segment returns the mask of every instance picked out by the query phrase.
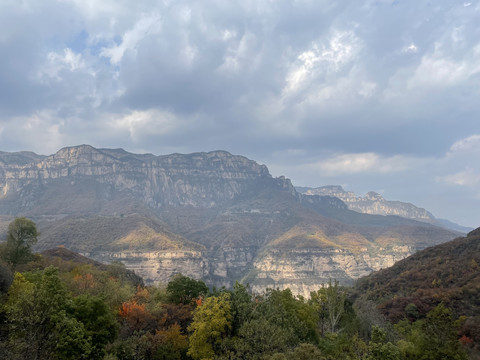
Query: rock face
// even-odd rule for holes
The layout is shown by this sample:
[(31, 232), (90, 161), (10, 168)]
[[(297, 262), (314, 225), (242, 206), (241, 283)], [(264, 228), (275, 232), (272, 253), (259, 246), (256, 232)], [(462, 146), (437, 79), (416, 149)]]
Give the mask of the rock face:
[(354, 193), (349, 191), (345, 191), (341, 186), (335, 185), (316, 188), (297, 188), (297, 190), (306, 195), (332, 196), (342, 200), (346, 205), (350, 209), (361, 213), (383, 215), (394, 215), (425, 222), (434, 223), (436, 218), (429, 212), (423, 208), (419, 208), (412, 204), (398, 201), (389, 201), (385, 199), (379, 194), (375, 192), (369, 192), (363, 197), (358, 196)]
[(291, 250), (287, 251), (277, 250), (272, 251), (256, 260), (253, 271), (256, 277), (252, 283), (252, 291), (259, 292), (266, 288), (277, 288), (284, 289), (289, 288), (295, 293), (308, 298), (311, 290), (318, 290), (322, 284), (327, 284), (330, 279), (337, 279), (340, 283), (351, 285), (355, 279), (369, 274), (374, 271), (392, 266), (395, 262), (412, 254), (415, 250), (408, 246), (398, 246), (389, 250), (380, 248), (374, 253), (369, 252), (367, 248), (358, 253), (342, 249), (327, 249), (323, 250), (317, 249)]
[(117, 191), (125, 191), (135, 198), (153, 208), (159, 208), (170, 205), (175, 206), (212, 207), (222, 205), (239, 195), (254, 191), (260, 187), (277, 187), (287, 189), (293, 193), (294, 189), (289, 180), (283, 178), (273, 179), (265, 166), (241, 156), (234, 156), (224, 151), (219, 151), (186, 155), (176, 154), (166, 156), (140, 155), (130, 154), (122, 150), (96, 149), (87, 145), (65, 148), (53, 155), (26, 164), (15, 162), (4, 163), (0, 172), (0, 197), (5, 198), (19, 191), (29, 200), (18, 206), (26, 208), (29, 201), (35, 201), (35, 191), (53, 180), (66, 179), (73, 181), (84, 178), (93, 178), (97, 183), (111, 186)]
[[(428, 246), (450, 240), (458, 234), (447, 230), (395, 216), (376, 216), (356, 213), (348, 209), (354, 201), (339, 200), (336, 195), (339, 191), (308, 196), (297, 193), (289, 180), (283, 177), (273, 178), (266, 167), (246, 158), (221, 151), (183, 155), (177, 154), (163, 156), (132, 154), (120, 149), (96, 149), (87, 145), (62, 149), (52, 156), (42, 156), (27, 152), (0, 154), (0, 232), (14, 216), (27, 216), (36, 221), (42, 234), (37, 249), (42, 250), (61, 245), (99, 261), (108, 262), (120, 260), (150, 283), (167, 282), (174, 274), (179, 272), (217, 286), (231, 286), (236, 279), (250, 283), (255, 292), (270, 287), (289, 288), (306, 296), (331, 278), (347, 283), (374, 270), (391, 266), (394, 262)], [(377, 194), (370, 194), (357, 204), (382, 203), (382, 198)]]

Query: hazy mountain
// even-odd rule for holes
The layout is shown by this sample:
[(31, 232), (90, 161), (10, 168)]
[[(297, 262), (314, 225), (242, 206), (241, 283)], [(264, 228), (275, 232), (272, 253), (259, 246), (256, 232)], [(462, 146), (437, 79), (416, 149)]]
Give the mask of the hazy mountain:
[(243, 279), (259, 291), (265, 287), (289, 287), (296, 292), (306, 294), (331, 278), (347, 283), (374, 270), (391, 266), (394, 262), (428, 246), (450, 240), (459, 234), (448, 230), (402, 217), (361, 214), (348, 209), (343, 202), (334, 197), (307, 196), (297, 193), (289, 179), (272, 177), (266, 167), (246, 158), (223, 151), (157, 156), (150, 154), (132, 154), (120, 149), (96, 149), (87, 145), (62, 149), (52, 156), (40, 156), (26, 152), (12, 154), (0, 153), (0, 232), (16, 216), (25, 215), (36, 221), (42, 234), (37, 247), (42, 250), (62, 244), (94, 259), (108, 262), (118, 259), (149, 281), (166, 281), (177, 271), (217, 285), (230, 285), (234, 280)]
[(377, 193), (372, 191), (363, 196), (357, 196), (354, 192), (346, 191), (339, 185), (331, 185), (316, 188), (302, 187), (295, 187), (298, 192), (307, 196), (334, 197), (339, 199), (345, 204), (348, 209), (361, 213), (367, 214), (384, 215), (393, 215), (424, 222), (461, 232), (466, 233), (474, 229), (459, 225), (444, 219), (437, 219), (428, 211), (412, 204), (399, 201), (395, 201), (387, 200)]

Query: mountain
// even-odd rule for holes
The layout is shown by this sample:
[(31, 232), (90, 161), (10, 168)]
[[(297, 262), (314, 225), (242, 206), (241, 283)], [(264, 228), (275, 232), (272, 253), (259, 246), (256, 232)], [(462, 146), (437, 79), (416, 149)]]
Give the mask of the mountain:
[(364, 214), (387, 215), (393, 215), (424, 222), (443, 227), (456, 231), (466, 233), (474, 229), (459, 225), (444, 219), (437, 219), (429, 212), (412, 204), (398, 201), (393, 201), (387, 200), (377, 193), (372, 191), (363, 196), (358, 196), (354, 193), (350, 191), (345, 191), (340, 185), (331, 185), (316, 188), (302, 187), (296, 187), (297, 191), (305, 196), (328, 197), (334, 197), (339, 199), (345, 204), (348, 209)]
[(7, 223), (17, 216), (26, 216), (35, 220), (42, 234), (36, 248), (43, 250), (61, 245), (101, 262), (122, 261), (148, 282), (167, 282), (177, 271), (218, 286), (231, 286), (233, 281), (241, 279), (250, 283), (254, 291), (261, 291), (266, 287), (291, 288), (294, 292), (306, 295), (332, 278), (348, 283), (375, 270), (393, 265), (397, 261), (423, 248), (453, 239), (458, 233), (426, 223), (400, 217), (363, 214), (348, 209), (343, 202), (334, 197), (300, 195), (287, 178), (273, 178), (266, 167), (252, 160), (223, 151), (156, 156), (151, 154), (133, 154), (120, 149), (97, 149), (87, 145), (63, 148), (51, 156), (42, 156), (27, 152), (0, 154), (0, 231), (5, 232)]
[(480, 253), (480, 228), (469, 233), (466, 237), (460, 237), (448, 242), (427, 248), (398, 262), (390, 268), (375, 272), (366, 277), (359, 279), (355, 286), (359, 293), (366, 294), (367, 298), (380, 304), (380, 309), (392, 320), (397, 321), (405, 316), (405, 307), (410, 303), (414, 303), (423, 315), (435, 306), (442, 302), (455, 311), (455, 315), (477, 316), (480, 312)]

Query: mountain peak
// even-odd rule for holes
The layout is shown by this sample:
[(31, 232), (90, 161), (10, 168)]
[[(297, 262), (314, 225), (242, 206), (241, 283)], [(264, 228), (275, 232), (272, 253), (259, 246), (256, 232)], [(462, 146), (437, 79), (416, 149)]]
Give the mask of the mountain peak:
[(385, 200), (380, 194), (373, 191), (369, 191), (365, 196), (365, 199), (373, 201), (385, 201)]

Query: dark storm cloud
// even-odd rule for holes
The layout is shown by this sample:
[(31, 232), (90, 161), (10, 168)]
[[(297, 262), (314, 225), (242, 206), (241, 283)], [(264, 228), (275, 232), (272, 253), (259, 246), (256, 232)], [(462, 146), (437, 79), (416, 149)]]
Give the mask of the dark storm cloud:
[[(436, 194), (449, 193), (448, 198), (464, 199), (470, 193), (469, 205), (480, 199), (480, 169), (477, 165), (480, 124), (478, 117), (480, 110), (480, 1), (307, 1), (104, 1), (84, 0), (27, 2), (5, 1), (0, 5), (0, 142), (3, 150), (31, 150), (49, 154), (62, 146), (86, 143), (103, 147), (123, 147), (129, 150), (155, 153), (203, 151), (222, 149), (248, 156), (270, 166), (275, 175), (287, 175), (302, 185), (347, 184), (355, 191), (384, 190), (384, 195), (416, 202), (447, 218), (449, 206), (440, 204)], [(473, 225), (480, 220), (471, 214), (464, 222)]]

